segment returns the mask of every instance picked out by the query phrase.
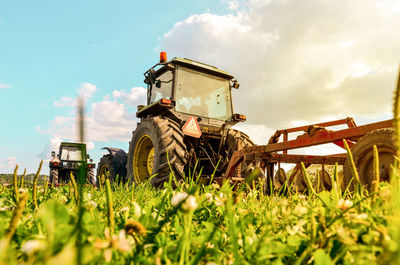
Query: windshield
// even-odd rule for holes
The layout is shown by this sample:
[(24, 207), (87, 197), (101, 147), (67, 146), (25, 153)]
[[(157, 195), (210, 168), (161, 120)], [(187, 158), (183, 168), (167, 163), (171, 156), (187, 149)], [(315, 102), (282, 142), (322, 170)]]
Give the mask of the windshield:
[(175, 97), (176, 101), (176, 105), (175, 109), (180, 112), (211, 118), (223, 120), (227, 120), (232, 116), (232, 112), (230, 96), (230, 87), (229, 80), (204, 73), (191, 70), (183, 67), (179, 67), (177, 72), (176, 95)]
[(173, 76), (172, 71), (169, 70), (157, 77), (155, 84), (152, 85), (151, 91), (151, 95), (149, 104), (151, 104), (163, 98), (170, 99), (171, 97), (173, 80)]
[(81, 161), (82, 160), (81, 151), (79, 147), (63, 147), (61, 151), (61, 160), (79, 161)]

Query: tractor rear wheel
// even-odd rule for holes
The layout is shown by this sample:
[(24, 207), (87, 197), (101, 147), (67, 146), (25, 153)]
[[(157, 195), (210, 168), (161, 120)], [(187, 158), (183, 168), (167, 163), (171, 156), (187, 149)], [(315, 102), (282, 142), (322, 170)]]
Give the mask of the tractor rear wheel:
[(169, 119), (161, 117), (148, 117), (138, 124), (136, 129), (133, 134), (129, 149), (128, 158), (128, 176), (132, 178), (136, 182), (142, 182), (151, 178), (151, 184), (154, 186), (159, 186), (169, 179), (169, 175), (172, 169), (177, 178), (184, 178), (184, 170), (187, 160), (187, 149), (183, 139), (184, 135), (179, 125), (175, 122)]
[(111, 156), (112, 155), (108, 154), (103, 156), (100, 160), (98, 164), (96, 182), (97, 186), (100, 187), (100, 186), (104, 187), (107, 176), (110, 180), (111, 183), (114, 179), (114, 168)]
[[(379, 153), (379, 161), (380, 181), (390, 181), (391, 165), (393, 164), (396, 153), (396, 149), (394, 139), (395, 134), (393, 129), (378, 129), (367, 134), (357, 141), (357, 142), (351, 149), (355, 165), (357, 169), (361, 184), (366, 186), (367, 189), (370, 190), (374, 175), (373, 162), (373, 145), (376, 145)], [(353, 177), (350, 163), (347, 159), (344, 165), (344, 184), (346, 189), (348, 187)], [(353, 180), (349, 189), (354, 191), (354, 180)]]

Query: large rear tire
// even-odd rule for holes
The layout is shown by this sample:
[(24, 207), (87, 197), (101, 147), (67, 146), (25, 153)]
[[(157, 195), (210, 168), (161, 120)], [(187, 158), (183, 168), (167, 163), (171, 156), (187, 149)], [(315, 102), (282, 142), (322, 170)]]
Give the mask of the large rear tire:
[[(359, 176), (361, 184), (365, 185), (368, 190), (370, 190), (374, 175), (373, 162), (373, 145), (377, 145), (379, 156), (380, 181), (390, 181), (391, 165), (393, 164), (396, 153), (396, 149), (394, 139), (395, 134), (393, 129), (379, 129), (369, 133), (364, 136), (353, 146), (351, 150), (353, 157)], [(353, 178), (350, 163), (347, 159), (344, 165), (344, 184), (346, 189), (349, 185), (352, 178)], [(354, 182), (353, 180), (349, 189), (354, 191)]]
[(136, 129), (133, 134), (129, 149), (128, 158), (128, 177), (137, 182), (142, 182), (151, 178), (151, 184), (156, 187), (161, 185), (168, 180), (172, 168), (176, 178), (183, 178), (185, 166), (187, 161), (187, 149), (183, 139), (184, 135), (179, 125), (175, 122), (169, 119), (161, 117), (148, 117), (138, 124)]

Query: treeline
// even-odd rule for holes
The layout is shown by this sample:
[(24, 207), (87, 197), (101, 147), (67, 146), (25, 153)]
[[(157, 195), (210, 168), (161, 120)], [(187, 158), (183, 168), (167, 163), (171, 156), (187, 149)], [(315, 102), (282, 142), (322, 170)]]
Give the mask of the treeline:
[[(5, 184), (12, 184), (13, 182), (13, 174), (0, 174), (0, 184), (4, 185)], [(33, 179), (34, 181), (35, 174), (28, 174), (24, 176), (24, 182), (26, 185), (30, 185), (33, 184)], [(43, 175), (39, 175), (38, 182), (38, 184), (43, 184), (45, 181), (45, 176), (48, 180), (48, 176)], [(18, 183), (21, 183), (21, 179), (22, 175), (18, 175)]]

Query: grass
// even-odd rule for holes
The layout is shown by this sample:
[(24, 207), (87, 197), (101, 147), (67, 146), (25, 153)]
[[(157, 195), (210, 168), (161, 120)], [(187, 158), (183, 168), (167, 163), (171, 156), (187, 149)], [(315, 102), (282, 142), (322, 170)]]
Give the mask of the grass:
[[(167, 182), (163, 189), (153, 189), (150, 184), (131, 185), (107, 185), (105, 189), (83, 186), (82, 249), (83, 264), (181, 264), (320, 264), (351, 264), (380, 264), (393, 261), (398, 257), (398, 228), (388, 225), (398, 215), (392, 215), (390, 185), (380, 185), (377, 197), (364, 191), (362, 196), (348, 196), (343, 198), (341, 193), (324, 191), (307, 195), (291, 193), (286, 197), (276, 195), (266, 196), (258, 189), (243, 186), (233, 192), (229, 183), (218, 189), (212, 185), (204, 186), (191, 181), (174, 189)], [(37, 189), (38, 210), (30, 196), (33, 188), (21, 192), (20, 198), (28, 198), (23, 210), (14, 199), (14, 192), (11, 186), (4, 189), (0, 196), (0, 237), (3, 241), (10, 237), (9, 228), (16, 228), (5, 252), (0, 256), (2, 264), (44, 264), (50, 263), (75, 264), (77, 233), (78, 207), (74, 196), (70, 196), (71, 186), (50, 187), (45, 195), (42, 187)], [(24, 211), (17, 218), (15, 213)]]
[[(155, 189), (148, 183), (126, 185), (106, 182), (104, 189), (81, 184), (83, 179), (78, 178), (72, 183), (57, 188), (37, 185), (41, 164), (32, 185), (22, 185), (16, 174), (12, 175), (13, 185), (0, 187), (0, 264), (194, 264), (349, 264), (400, 264), (400, 171), (398, 158), (395, 160), (390, 184), (378, 182), (379, 177), (376, 173), (371, 194), (361, 187), (357, 173), (353, 169), (355, 192), (341, 191), (338, 182), (338, 168), (334, 167), (333, 187), (331, 191), (318, 192), (311, 188), (311, 180), (303, 165), (309, 191), (306, 195), (288, 191), (284, 197), (276, 194), (264, 195), (262, 187), (251, 187), (247, 184), (233, 188), (228, 182), (221, 187), (199, 184), (195, 175), (190, 176), (185, 183), (172, 185), (173, 173), (162, 189)], [(395, 93), (394, 116), (397, 147), (400, 151), (400, 79)], [(379, 162), (376, 158), (373, 167), (379, 169)], [(83, 139), (83, 119), (81, 119), (81, 139)]]

